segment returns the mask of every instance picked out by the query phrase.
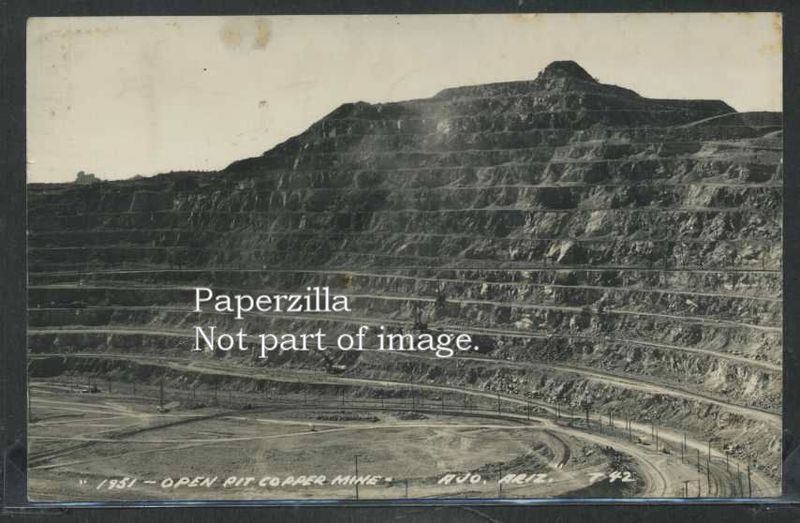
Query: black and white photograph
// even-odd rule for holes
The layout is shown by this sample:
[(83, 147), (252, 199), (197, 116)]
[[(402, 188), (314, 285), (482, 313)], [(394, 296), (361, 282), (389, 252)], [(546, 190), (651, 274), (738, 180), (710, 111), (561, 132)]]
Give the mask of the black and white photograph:
[(37, 502), (174, 501), (479, 500), (702, 498), (773, 498), (781, 496), (783, 379), (783, 34), (781, 13), (657, 13), (31, 17), (26, 32), (28, 499)]

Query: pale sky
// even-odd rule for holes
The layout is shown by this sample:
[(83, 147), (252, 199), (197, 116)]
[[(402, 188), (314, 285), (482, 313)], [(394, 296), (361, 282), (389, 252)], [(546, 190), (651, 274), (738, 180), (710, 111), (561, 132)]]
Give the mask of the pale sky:
[(218, 170), (239, 159), (256, 156), (303, 130), (341, 104), (354, 101), (383, 102), (429, 97), (446, 87), (533, 78), (553, 60), (575, 60), (600, 81), (630, 88), (644, 96), (664, 98), (722, 99), (740, 111), (782, 109), (782, 44), (780, 15), (772, 13), (698, 14), (620, 14), (321, 16), (206, 17), (32, 18), (28, 22), (27, 97), (28, 182), (72, 181), (81, 169), (111, 180), (178, 170)]

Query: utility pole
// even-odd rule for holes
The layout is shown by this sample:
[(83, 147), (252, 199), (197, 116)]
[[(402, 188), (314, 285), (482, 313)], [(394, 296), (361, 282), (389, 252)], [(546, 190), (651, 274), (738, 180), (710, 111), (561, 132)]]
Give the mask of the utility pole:
[(697, 455), (697, 467), (699, 471), (700, 469), (700, 453), (699, 449), (696, 449)]
[(499, 391), (497, 394), (496, 392), (497, 400), (497, 411), (499, 415), (501, 412), (501, 407), (500, 396)]
[(498, 465), (498, 498), (502, 498), (502, 484), (501, 482), (503, 475), (502, 465)]
[(683, 454), (688, 450), (687, 445), (687, 440), (686, 431), (683, 431), (683, 435), (682, 454), (682, 463), (683, 461)]
[(358, 459), (359, 455), (357, 453), (355, 456), (354, 454), (355, 470), (355, 499), (358, 500), (359, 498), (359, 491), (358, 470)]
[(737, 462), (736, 466), (737, 468), (737, 473), (736, 471), (737, 476), (738, 490), (740, 496), (743, 496), (743, 488), (739, 463)]
[(750, 466), (748, 463), (747, 468), (747, 474), (748, 490), (749, 494), (748, 497), (752, 498), (752, 490), (751, 475)]
[(408, 499), (408, 479), (406, 479), (404, 480), (405, 488), (405, 498)]
[(160, 381), (159, 403), (160, 409), (162, 409), (163, 411), (164, 403), (164, 379), (162, 374)]

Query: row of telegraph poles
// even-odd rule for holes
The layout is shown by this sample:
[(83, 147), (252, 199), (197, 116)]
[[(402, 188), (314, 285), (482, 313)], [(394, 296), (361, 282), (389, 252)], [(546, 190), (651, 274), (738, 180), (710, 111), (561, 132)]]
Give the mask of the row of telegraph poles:
[[(711, 441), (708, 439), (705, 468), (701, 462), (700, 449), (696, 449), (696, 466), (699, 472), (705, 471), (709, 495), (711, 491), (711, 479), (710, 466), (712, 459)], [(661, 448), (661, 441), (659, 433), (659, 428), (655, 421), (651, 421), (651, 438), (657, 453)], [(688, 451), (687, 434), (684, 430), (681, 448), (681, 463), (687, 463), (689, 458)], [(737, 490), (740, 495), (744, 496), (744, 486), (738, 461), (736, 467), (736, 480)], [(750, 463), (746, 467), (746, 474), (747, 496), (752, 498), (752, 477)], [(684, 497), (688, 497), (689, 485), (697, 481), (697, 496), (701, 496), (701, 479), (695, 480), (684, 480)], [(633, 441), (632, 422), (628, 416), (625, 421), (625, 430), (629, 440)], [(584, 404), (585, 414), (585, 421), (587, 429), (591, 429), (590, 406)], [(726, 472), (731, 473), (730, 458), (728, 450), (724, 449)], [(608, 426), (614, 428), (613, 413), (608, 413)]]
[[(711, 449), (711, 442), (709, 439), (705, 464), (701, 462), (700, 449), (695, 449), (695, 464), (699, 472), (705, 471), (709, 495), (711, 491), (711, 479), (710, 466), (712, 458)], [(583, 406), (586, 430), (602, 430), (603, 424), (602, 415), (598, 419), (598, 423), (593, 427), (590, 403), (586, 402)], [(425, 408), (425, 397), (412, 388), (410, 391), (411, 411)], [(651, 420), (651, 438), (656, 452), (661, 451), (661, 441), (658, 424)], [(691, 485), (697, 482), (697, 497), (701, 495), (702, 486), (700, 480), (683, 480), (683, 493), (686, 498), (692, 490)], [(561, 404), (555, 401), (553, 412), (556, 421), (566, 418), (579, 419), (565, 412)], [(689, 463), (689, 457), (686, 431), (680, 446), (681, 463)], [(163, 410), (165, 406), (165, 391), (164, 376), (159, 378), (159, 409)], [(626, 417), (623, 432), (630, 441), (634, 441), (631, 417)], [(735, 468), (739, 495), (744, 495), (744, 486), (738, 461)], [(752, 482), (750, 464), (746, 468), (746, 476), (748, 496), (752, 498)], [(499, 415), (503, 413), (503, 398), (498, 391), (496, 397), (496, 410)], [(464, 394), (463, 410), (473, 410), (477, 405), (470, 401), (467, 394)], [(527, 400), (524, 405), (525, 416), (530, 421), (532, 408), (531, 401)], [(607, 415), (609, 429), (617, 428), (614, 422), (614, 413), (610, 411)], [(444, 393), (439, 397), (438, 406), (441, 412), (445, 412), (446, 407)], [(340, 387), (340, 403), (343, 408), (346, 404), (345, 387)], [(724, 450), (726, 471), (731, 473), (728, 449)], [(219, 383), (214, 385), (213, 390), (214, 403), (218, 404)], [(96, 378), (86, 377), (86, 387), (96, 387)], [(108, 393), (113, 393), (113, 382), (109, 376), (106, 380)], [(303, 405), (308, 405), (308, 390), (303, 390)], [(354, 465), (357, 477), (359, 455), (354, 455)], [(191, 391), (192, 400), (196, 400), (196, 387), (192, 386)], [(383, 396), (379, 400), (381, 409), (385, 409), (386, 405)], [(228, 389), (228, 402), (233, 403), (232, 390)], [(136, 395), (136, 383), (132, 381), (132, 392)], [(356, 500), (358, 498), (358, 483), (356, 480), (355, 491)], [(29, 393), (28, 398), (29, 412), (31, 408)], [(499, 486), (498, 495), (502, 493), (502, 486)], [(458, 409), (457, 404), (450, 407)], [(269, 398), (270, 391), (265, 391)], [(406, 496), (408, 486), (406, 481)]]

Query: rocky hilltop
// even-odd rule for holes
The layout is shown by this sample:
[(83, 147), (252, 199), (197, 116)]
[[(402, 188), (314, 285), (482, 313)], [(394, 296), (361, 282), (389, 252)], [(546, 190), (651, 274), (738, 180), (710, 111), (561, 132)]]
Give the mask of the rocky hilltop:
[[(323, 285), (352, 297), (353, 311), (350, 315), (251, 315), (236, 323), (223, 316), (213, 320), (217, 326), (258, 330), (351, 332), (361, 324), (469, 332), (484, 341), (481, 353), (449, 360), (373, 352), (271, 358), (266, 362), (232, 355), (223, 359), (227, 366), (296, 368), (355, 377), (467, 387), (652, 423), (726, 450), (776, 479), (780, 475), (782, 315), (782, 137), (780, 113), (738, 113), (722, 101), (649, 99), (620, 87), (600, 83), (574, 62), (553, 62), (533, 80), (451, 88), (428, 99), (383, 104), (347, 103), (276, 148), (213, 173), (170, 173), (142, 179), (91, 184), (29, 184), (29, 345), (33, 355), (66, 355), (38, 360), (34, 373), (111, 373), (120, 378), (149, 379), (163, 357), (217, 361), (212, 355), (190, 353), (193, 325), (210, 322), (191, 312), (192, 286), (203, 285), (221, 291), (290, 292)], [(172, 373), (174, 380), (203, 381)]]

